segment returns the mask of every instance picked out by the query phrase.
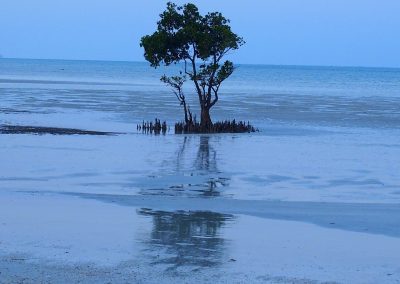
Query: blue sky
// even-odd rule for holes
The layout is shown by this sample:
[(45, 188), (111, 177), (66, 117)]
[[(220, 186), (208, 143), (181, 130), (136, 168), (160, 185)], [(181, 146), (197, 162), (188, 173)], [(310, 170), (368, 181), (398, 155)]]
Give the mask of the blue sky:
[[(234, 30), (246, 39), (247, 44), (232, 56), (237, 63), (306, 65), (369, 66), (400, 67), (400, 0), (249, 0), (243, 1), (221, 0), (200, 0), (191, 2), (197, 4), (202, 12), (219, 10), (227, 17), (231, 19)], [(107, 60), (143, 61), (143, 52), (139, 46), (140, 37), (154, 31), (158, 15), (164, 8), (167, 1), (155, 0), (140, 1), (128, 0), (2, 0), (0, 4), (0, 52), (4, 57)], [(182, 4), (187, 1), (175, 1)]]

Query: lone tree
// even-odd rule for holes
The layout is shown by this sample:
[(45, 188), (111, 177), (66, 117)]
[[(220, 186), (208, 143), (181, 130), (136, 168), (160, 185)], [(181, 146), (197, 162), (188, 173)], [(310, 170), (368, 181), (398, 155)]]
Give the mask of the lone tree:
[[(151, 66), (156, 68), (163, 64), (167, 66), (178, 63), (184, 63), (184, 73), (194, 84), (198, 97), (201, 110), (201, 128), (205, 131), (213, 126), (209, 111), (218, 101), (218, 94), (221, 84), (234, 72), (234, 65), (230, 60), (223, 61), (224, 56), (230, 51), (238, 49), (244, 43), (243, 39), (233, 32), (229, 25), (230, 21), (217, 11), (202, 16), (195, 5), (190, 3), (182, 6), (169, 2), (166, 10), (160, 15), (160, 19), (157, 24), (157, 30), (153, 34), (142, 37), (140, 46), (145, 50), (144, 56), (146, 60), (150, 62)], [(163, 76), (162, 81), (170, 85), (180, 92), (182, 85), (185, 80), (184, 74), (170, 78)], [(180, 84), (180, 89), (176, 89), (175, 83)], [(185, 109), (185, 119), (187, 124), (187, 118)], [(182, 104), (182, 99), (177, 95)]]

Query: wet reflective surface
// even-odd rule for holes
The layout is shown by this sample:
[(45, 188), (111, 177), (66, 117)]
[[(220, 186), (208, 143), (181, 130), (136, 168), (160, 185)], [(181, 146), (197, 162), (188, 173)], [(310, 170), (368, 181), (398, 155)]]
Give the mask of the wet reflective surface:
[[(244, 282), (261, 283), (309, 283), (340, 282), (364, 283), (372, 280), (377, 282), (396, 283), (400, 251), (400, 238), (390, 236), (390, 227), (399, 228), (398, 224), (387, 224), (400, 209), (392, 206), (364, 207), (338, 205), (324, 212), (331, 204), (320, 204), (321, 208), (316, 208), (316, 204), (295, 205), (289, 202), (276, 207), (280, 203), (251, 204), (237, 203), (228, 207), (234, 214), (217, 212), (227, 210), (226, 201), (221, 200), (214, 210), (197, 210), (201, 207), (206, 208), (210, 199), (202, 198), (203, 204), (197, 204), (195, 199), (180, 198), (182, 202), (175, 200), (154, 199), (153, 205), (137, 196), (136, 205), (129, 202), (129, 197), (92, 196), (88, 196), (29, 193), (1, 193), (0, 224), (6, 230), (0, 230), (1, 249), (0, 254), (0, 269), (3, 277), (10, 277), (15, 280), (23, 276), (31, 282), (64, 280), (68, 282), (90, 281), (94, 282), (105, 281), (158, 283), (156, 282), (183, 283), (193, 280), (208, 283)], [(258, 206), (262, 217), (263, 208), (270, 208), (271, 213), (261, 218), (239, 213)], [(319, 213), (320, 222), (325, 222), (325, 226), (311, 224)], [(303, 215), (301, 222), (289, 221), (296, 214)], [(356, 226), (360, 226), (360, 232), (351, 231)], [(371, 230), (362, 232), (362, 226)], [(173, 210), (185, 207), (194, 209)], [(346, 223), (348, 228), (342, 227)]]
[[(141, 188), (140, 194), (145, 195), (160, 195), (183, 196), (216, 197), (223, 194), (224, 187), (229, 186), (230, 179), (228, 174), (221, 172), (218, 168), (218, 162), (219, 158), (210, 140), (214, 140), (209, 136), (184, 136), (180, 137), (181, 142), (171, 159), (167, 159), (160, 164), (161, 168), (160, 172), (138, 180), (137, 186)], [(159, 188), (155, 188), (156, 184)]]
[(396, 147), (398, 140), (394, 133), (388, 133), (384, 136), (377, 136), (369, 131), (356, 134), (336, 133), (320, 135), (295, 136), (289, 135), (269, 136), (264, 134), (244, 135), (189, 136), (171, 135), (160, 137), (136, 134), (104, 137), (12, 135), (0, 137), (1, 144), (0, 153), (6, 160), (0, 178), (0, 186), (5, 190), (56, 192), (98, 193), (151, 196), (171, 196), (213, 198), (231, 198), (251, 200), (263, 200), (353, 202), (395, 203), (400, 200), (399, 188), (400, 178), (398, 174), (399, 166), (400, 147)]
[(158, 76), (139, 64), (80, 62), (34, 62), (21, 63), (0, 60), (0, 90), (3, 105), (0, 109), (0, 124), (74, 128), (127, 133), (115, 136), (93, 137), (78, 135), (0, 135), (0, 276), (8, 279), (39, 283), (44, 281), (73, 283), (84, 280), (94, 282), (185, 283), (201, 282), (210, 283), (317, 283), (328, 281), (351, 283), (397, 283), (400, 275), (400, 218), (400, 168), (398, 70), (303, 67), (243, 67), (227, 86), (213, 115), (217, 119), (248, 119), (260, 129), (261, 133), (212, 135), (174, 135), (156, 136), (137, 133), (135, 123), (148, 120), (168, 118), (170, 124), (182, 118), (174, 97), (158, 83)]
[(226, 241), (221, 231), (227, 223), (231, 223), (234, 217), (231, 215), (212, 212), (200, 212), (202, 211), (190, 212), (180, 211), (176, 212), (156, 211), (149, 209), (139, 209), (138, 214), (152, 218), (153, 228), (151, 233), (150, 240), (145, 244), (149, 247), (144, 250), (145, 255), (152, 259), (151, 263), (165, 265), (168, 270), (183, 268), (199, 269), (206, 267), (214, 267), (227, 260), (223, 258), (227, 246)]
[[(125, 63), (19, 60), (1, 59), (0, 64), (0, 90), (3, 105), (0, 109), (0, 124), (77, 128), (98, 131), (122, 132), (127, 134), (111, 138), (57, 137), (37, 137), (27, 136), (9, 139), (4, 136), (0, 137), (2, 156), (6, 161), (0, 177), (0, 187), (11, 189), (135, 194), (144, 195), (222, 197), (264, 200), (376, 202), (399, 202), (399, 162), (400, 151), (398, 126), (400, 122), (398, 85), (400, 74), (399, 69), (254, 66), (241, 66), (225, 87), (220, 102), (211, 113), (214, 119), (248, 119), (262, 132), (248, 135), (169, 135), (159, 137), (137, 134), (135, 125), (143, 120), (166, 119), (169, 126), (182, 118), (182, 113), (173, 95), (159, 82), (158, 76), (166, 70), (154, 70), (142, 63)], [(189, 87), (187, 91), (194, 113), (197, 101)]]

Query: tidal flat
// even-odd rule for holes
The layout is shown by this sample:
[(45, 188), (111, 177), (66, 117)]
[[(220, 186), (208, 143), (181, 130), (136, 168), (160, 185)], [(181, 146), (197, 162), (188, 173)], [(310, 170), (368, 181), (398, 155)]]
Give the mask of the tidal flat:
[[(396, 108), (400, 103), (399, 93), (400, 71), (396, 69), (358, 69), (242, 66), (225, 90), (215, 114), (217, 119), (232, 118), (250, 120), (261, 132), (248, 134), (184, 135), (147, 135), (136, 131), (136, 123), (158, 117), (172, 123), (182, 116), (172, 94), (157, 82), (157, 75), (140, 63), (123, 63), (13, 60), (1, 59), (0, 80), (1, 107), (0, 124), (7, 125), (82, 130), (104, 133), (113, 132), (117, 135), (83, 135), (78, 131), (69, 135), (45, 133), (0, 133), (0, 283), (251, 283), (398, 283), (400, 279), (400, 154), (399, 134), (400, 114)], [(279, 70), (280, 77), (270, 77)]]

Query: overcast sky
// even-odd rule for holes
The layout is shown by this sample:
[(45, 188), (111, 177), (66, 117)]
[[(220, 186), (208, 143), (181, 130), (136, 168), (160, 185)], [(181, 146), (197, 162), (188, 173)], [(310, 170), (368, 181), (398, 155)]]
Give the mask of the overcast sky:
[[(226, 17), (231, 19), (234, 31), (244, 37), (247, 44), (232, 57), (238, 63), (307, 65), (372, 66), (400, 67), (400, 0), (248, 0), (244, 1), (222, 0), (192, 0), (202, 12), (213, 11), (221, 11)], [(143, 61), (143, 52), (139, 46), (140, 37), (155, 30), (155, 24), (167, 1), (154, 0), (0, 0), (0, 52), (4, 57), (29, 58), (112, 60)], [(175, 1), (180, 4), (186, 1)]]

